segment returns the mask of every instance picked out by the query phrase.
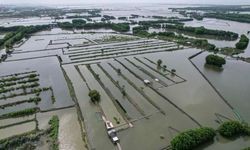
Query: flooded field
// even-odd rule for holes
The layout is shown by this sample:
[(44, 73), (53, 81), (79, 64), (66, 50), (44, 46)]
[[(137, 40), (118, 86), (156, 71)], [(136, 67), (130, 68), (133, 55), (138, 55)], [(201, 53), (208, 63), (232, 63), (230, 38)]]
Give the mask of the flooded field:
[[(111, 29), (71, 30), (63, 30), (55, 27), (51, 30), (44, 31), (33, 34), (28, 38), (13, 47), (13, 51), (6, 60), (0, 63), (0, 141), (24, 138), (33, 134), (37, 139), (29, 143), (39, 149), (49, 149), (55, 146), (63, 150), (122, 150), (148, 150), (169, 149), (173, 138), (181, 132), (202, 127), (209, 127), (216, 129), (224, 122), (233, 120), (250, 122), (249, 107), (249, 63), (238, 61), (228, 57), (227, 62), (222, 71), (216, 71), (204, 66), (206, 56), (210, 53), (204, 52), (190, 60), (190, 57), (202, 50), (179, 45), (173, 41), (160, 40), (156, 38), (142, 38), (132, 35), (132, 27), (139, 25), (135, 24), (130, 26), (130, 31), (124, 34), (120, 34)], [(118, 23), (156, 20), (162, 17), (184, 17), (178, 13), (171, 11), (170, 7), (183, 7), (187, 5), (146, 5), (134, 6), (97, 5), (75, 6), (69, 6), (64, 8), (102, 8), (101, 15), (108, 15), (117, 17), (110, 22)], [(201, 21), (194, 20), (185, 22), (186, 26), (198, 27), (203, 26), (209, 29), (215, 29), (235, 32), (239, 34), (246, 34), (250, 28), (250, 24), (206, 18)], [(249, 137), (241, 137), (229, 140), (217, 135), (213, 142), (197, 149), (237, 149), (247, 147), (250, 143)], [(45, 24), (54, 24), (55, 20), (50, 17), (33, 17), (22, 19), (13, 18), (8, 20), (0, 19), (0, 26), (30, 25)], [(207, 40), (219, 48), (226, 47), (234, 47), (239, 40), (231, 41), (222, 41), (211, 38)], [(117, 146), (110, 136), (108, 124), (109, 120), (112, 124), (111, 130), (116, 132), (119, 139)], [(100, 96), (100, 102), (93, 102), (88, 93), (93, 90), (97, 90)], [(150, 28), (150, 32), (160, 32), (166, 30)], [(240, 56), (248, 57), (249, 47)], [(102, 17), (92, 17), (93, 21), (99, 22)], [(118, 20), (118, 17), (128, 17), (128, 20)], [(77, 13), (70, 13), (65, 16), (80, 15)], [(59, 19), (60, 22), (73, 20), (72, 19)], [(51, 139), (51, 133), (56, 136)], [(183, 35), (189, 37), (193, 37), (189, 35)]]
[[(189, 22), (185, 22), (185, 25), (188, 26), (198, 27), (203, 26), (206, 28), (211, 29), (221, 30), (230, 31), (240, 34), (247, 34), (248, 37), (250, 37), (248, 33), (250, 26), (250, 24), (245, 23), (241, 23), (233, 21), (224, 20), (209, 18), (205, 18), (201, 21), (196, 20)], [(222, 41), (218, 41), (210, 40), (211, 43), (214, 44), (219, 47), (223, 47), (233, 45), (233, 47), (236, 42), (231, 42), (230, 43)], [(247, 48), (246, 48), (244, 53), (239, 55), (239, 56), (246, 57), (250, 57), (250, 47), (249, 44)]]
[[(68, 88), (64, 78), (63, 73), (61, 69), (57, 58), (55, 57), (49, 57), (47, 58), (33, 59), (29, 59), (21, 61), (18, 61), (18, 66), (21, 66), (17, 68), (16, 69), (17, 61), (13, 61), (7, 62), (3, 64), (0, 65), (1, 70), (4, 70), (4, 72), (1, 72), (0, 75), (6, 75), (10, 74), (14, 72), (28, 71), (32, 71), (36, 70), (39, 75), (39, 84), (42, 88), (45, 87), (52, 87), (53, 91), (53, 96), (57, 99), (53, 103), (51, 99), (51, 94), (52, 94), (50, 90), (46, 90), (46, 91), (41, 93), (40, 95), (42, 99), (38, 106), (41, 110), (48, 110), (53, 108), (57, 108), (70, 106), (74, 104), (73, 103), (69, 95), (69, 92), (65, 92), (69, 89)], [(49, 70), (48, 68), (49, 65)]]
[(22, 124), (13, 126), (6, 128), (0, 130), (0, 140), (11, 137), (16, 135), (23, 134), (29, 132), (36, 129), (35, 128), (36, 125), (34, 121), (32, 122), (24, 123)]
[(82, 132), (84, 132), (80, 126), (78, 119), (77, 112), (75, 108), (67, 108), (69, 109), (65, 109), (48, 112), (40, 113), (37, 114), (37, 119), (39, 124), (39, 128), (41, 129), (45, 129), (48, 128), (48, 123), (51, 117), (51, 116), (56, 115), (59, 117), (60, 122), (59, 133), (59, 138), (58, 136), (59, 142), (59, 148), (65, 150), (78, 150), (80, 149), (85, 150), (86, 148), (84, 143), (82, 140)]
[(249, 98), (250, 94), (248, 89), (250, 84), (250, 81), (248, 77), (250, 73), (250, 68), (249, 64), (241, 61), (227, 59), (227, 64), (223, 67), (223, 71), (215, 71), (211, 68), (204, 66), (205, 63), (204, 58), (209, 54), (205, 52), (192, 59), (192, 60), (197, 66), (212, 83), (230, 103), (234, 106), (236, 112), (237, 111), (242, 117), (242, 118), (248, 122), (250, 122), (249, 110), (250, 108), (248, 104), (249, 102)]

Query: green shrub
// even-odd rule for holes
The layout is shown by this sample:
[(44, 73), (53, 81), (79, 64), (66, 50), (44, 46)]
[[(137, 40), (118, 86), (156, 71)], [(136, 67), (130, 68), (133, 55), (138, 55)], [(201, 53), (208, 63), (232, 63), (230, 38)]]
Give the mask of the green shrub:
[(237, 49), (243, 50), (247, 48), (249, 41), (248, 37), (247, 36), (243, 34), (243, 36), (242, 34), (238, 43), (235, 44), (237, 45), (235, 45)]
[(220, 134), (221, 135), (228, 138), (234, 137), (242, 134), (245, 134), (245, 129), (244, 127), (240, 122), (236, 121), (227, 121), (229, 122), (224, 122), (223, 125), (222, 123), (218, 129), (218, 131)]
[(89, 92), (89, 96), (92, 102), (95, 103), (100, 101), (100, 93), (99, 92), (95, 90), (92, 90)]
[(221, 57), (216, 55), (211, 54), (207, 56), (206, 59), (206, 64), (213, 65), (213, 66), (222, 67), (222, 65), (226, 64), (226, 60), (225, 59)]
[(19, 111), (13, 112), (6, 114), (5, 114), (0, 117), (19, 117), (24, 116), (31, 115), (37, 112), (38, 110), (38, 108), (28, 108), (30, 109), (26, 109)]
[(211, 128), (203, 127), (202, 128), (191, 130), (186, 131), (181, 133), (174, 138), (171, 142), (172, 149), (175, 150), (189, 150), (194, 148), (202, 144), (213, 140), (216, 134), (215, 130)]
[(52, 140), (52, 148), (53, 150), (57, 150), (59, 149), (58, 145), (58, 141), (59, 127), (59, 120), (58, 116), (54, 116), (50, 119), (49, 123), (50, 127), (49, 135)]

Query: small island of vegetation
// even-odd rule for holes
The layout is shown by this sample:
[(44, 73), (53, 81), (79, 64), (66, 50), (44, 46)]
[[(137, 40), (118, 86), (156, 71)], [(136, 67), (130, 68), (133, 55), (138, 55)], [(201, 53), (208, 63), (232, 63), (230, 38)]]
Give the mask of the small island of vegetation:
[(246, 49), (248, 45), (249, 41), (249, 39), (246, 35), (242, 34), (244, 35), (241, 35), (239, 42), (235, 43), (237, 44), (235, 45), (237, 49), (242, 50)]
[(241, 135), (250, 135), (250, 128), (246, 125), (248, 124), (237, 122), (239, 121), (227, 121), (229, 122), (224, 122), (218, 129), (218, 131), (223, 137), (230, 138)]
[(191, 130), (186, 131), (181, 133), (177, 136), (171, 141), (171, 145), (173, 150), (189, 150), (194, 148), (198, 146), (207, 142), (212, 141), (216, 134), (216, 132), (215, 130), (211, 128), (204, 127), (202, 128)]
[(178, 32), (184, 32), (190, 34), (197, 35), (202, 36), (200, 35), (207, 36), (214, 36), (218, 38), (218, 39), (229, 40), (236, 40), (238, 38), (238, 34), (233, 32), (228, 31), (218, 30), (207, 29), (204, 27), (192, 27), (181, 25), (175, 25), (167, 24), (163, 26), (167, 29), (169, 29), (174, 30)]
[(38, 25), (36, 26), (22, 26), (4, 27), (0, 27), (0, 32), (8, 32), (3, 39), (0, 39), (0, 47), (3, 46), (5, 46), (7, 49), (12, 48), (15, 43), (18, 42), (24, 38), (28, 38), (30, 34), (32, 34), (41, 31), (45, 30), (50, 29), (50, 25)]
[(96, 90), (91, 90), (89, 93), (90, 100), (94, 103), (98, 103), (99, 102), (101, 97), (99, 92)]
[(207, 56), (206, 59), (206, 64), (215, 66), (221, 68), (225, 63), (226, 65), (226, 60), (225, 59), (221, 57), (216, 55), (211, 54)]
[(230, 138), (240, 136), (240, 135), (249, 136), (250, 134), (250, 128), (246, 123), (237, 121), (227, 121), (225, 122), (224, 122), (219, 126), (217, 130), (207, 127), (202, 127), (197, 129), (189, 130), (182, 132), (174, 138), (173, 139), (171, 142), (171, 148), (174, 150), (188, 150), (193, 149), (206, 143), (211, 142), (213, 141), (217, 134), (215, 133), (217, 133), (226, 138)]

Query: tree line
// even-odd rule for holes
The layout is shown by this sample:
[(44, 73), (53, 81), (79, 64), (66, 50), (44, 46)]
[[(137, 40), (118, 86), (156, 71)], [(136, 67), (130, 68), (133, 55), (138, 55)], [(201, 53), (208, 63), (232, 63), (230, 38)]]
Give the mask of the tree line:
[(22, 26), (4, 27), (0, 27), (0, 32), (10, 32), (6, 34), (3, 39), (0, 39), (0, 47), (5, 46), (7, 49), (12, 48), (15, 43), (20, 41), (24, 38), (28, 38), (30, 34), (38, 32), (44, 30), (50, 29), (50, 25), (38, 25), (34, 26)]
[(127, 32), (131, 29), (130, 28), (129, 24), (125, 23), (107, 23), (103, 22), (93, 23), (86, 23), (86, 21), (82, 20), (72, 20), (72, 23), (68, 22), (66, 22), (58, 23), (58, 26), (63, 29), (87, 29), (85, 30), (92, 29), (99, 29), (103, 28), (107, 29), (111, 29), (118, 32)]
[(239, 136), (250, 136), (250, 128), (247, 124), (243, 122), (233, 121), (228, 121), (223, 123), (222, 123), (217, 130), (213, 129), (214, 128), (203, 127), (196, 129), (188, 130), (181, 133), (175, 137), (174, 138), (171, 142), (171, 148), (174, 150), (188, 150), (193, 149), (203, 144), (213, 141), (215, 136), (217, 132), (222, 136), (226, 138), (233, 138)]

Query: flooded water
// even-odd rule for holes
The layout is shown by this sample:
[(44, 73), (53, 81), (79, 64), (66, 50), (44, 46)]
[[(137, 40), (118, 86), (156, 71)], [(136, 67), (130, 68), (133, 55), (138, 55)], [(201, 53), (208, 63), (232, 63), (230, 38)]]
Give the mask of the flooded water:
[(250, 108), (249, 102), (250, 102), (249, 98), (250, 96), (249, 89), (250, 81), (249, 77), (250, 73), (250, 67), (249, 63), (247, 63), (240, 61), (227, 59), (226, 65), (223, 66), (223, 71), (216, 71), (210, 68), (208, 68), (204, 66), (205, 62), (205, 58), (208, 54), (207, 51), (196, 57), (191, 60), (199, 67), (199, 68), (212, 83), (221, 93), (233, 106), (237, 112), (241, 115), (243, 119), (250, 123), (250, 116), (249, 112)]
[[(87, 66), (79, 66), (80, 71), (83, 76), (86, 80), (88, 85), (92, 90), (95, 89), (100, 92), (101, 98), (100, 105), (106, 118), (110, 121), (112, 121), (115, 127), (120, 124), (124, 124), (125, 122), (123, 118), (114, 105), (112, 101), (105, 91), (103, 89), (99, 84), (94, 77), (86, 67)], [(118, 118), (116, 119), (120, 120), (120, 122), (118, 125), (117, 123), (114, 118)]]
[(68, 108), (70, 109), (66, 109), (49, 112), (43, 113), (38, 113), (37, 116), (38, 121), (40, 130), (41, 129), (45, 129), (48, 128), (48, 123), (51, 118), (53, 115), (57, 115), (59, 118), (59, 134), (58, 138), (60, 145), (59, 143), (59, 148), (63, 150), (80, 150), (78, 149), (84, 150), (86, 149), (83, 141), (82, 140), (81, 130), (80, 125), (78, 121), (76, 109), (74, 108)]
[(16, 118), (12, 118), (4, 119), (0, 120), (0, 127), (13, 124), (20, 122), (22, 122), (27, 120), (31, 120), (35, 118), (35, 115), (32, 115), (23, 117)]
[(35, 125), (36, 127), (35, 121), (31, 121), (33, 122), (29, 122), (13, 126), (6, 128), (1, 129), (0, 132), (0, 140), (3, 139), (13, 136), (18, 135), (25, 133), (26, 133), (35, 129)]
[(92, 149), (114, 149), (114, 146), (110, 141), (107, 135), (104, 123), (103, 121), (97, 118), (96, 114), (101, 112), (100, 111), (96, 106), (91, 103), (88, 95), (89, 89), (88, 89), (86, 84), (81, 77), (79, 73), (74, 66), (75, 65), (64, 65), (63, 68), (64, 68), (72, 83), (74, 87), (78, 103), (81, 110), (81, 112), (84, 118), (85, 129), (86, 129), (89, 145), (90, 145)]
[[(19, 72), (32, 71), (36, 70), (38, 74), (40, 74), (39, 78), (40, 78), (39, 82), (41, 87), (48, 87), (52, 86), (56, 100), (57, 101), (53, 104), (52, 105), (51, 97), (51, 93), (43, 94), (43, 91), (41, 95), (42, 100), (39, 104), (38, 106), (43, 110), (48, 110), (48, 109), (64, 107), (68, 106), (73, 105), (73, 101), (72, 101), (68, 91), (68, 88), (58, 61), (57, 57), (46, 57), (44, 58), (34, 59), (30, 59), (19, 61), (12, 61), (3, 63), (0, 65), (0, 69), (5, 71), (0, 72), (0, 75), (6, 75)], [(16, 109), (20, 110), (22, 108), (32, 107), (36, 107), (36, 105), (31, 103), (24, 103), (26, 104), (21, 104), (13, 107), (9, 107), (3, 110), (0, 110), (0, 112), (10, 112)]]
[[(12, 73), (36, 70), (40, 75), (40, 87), (47, 87), (52, 86), (57, 101), (52, 104), (50, 91), (40, 93), (42, 101), (37, 105), (43, 110), (73, 106), (74, 102), (70, 96), (62, 69), (64, 69), (74, 87), (76, 97), (75, 101), (79, 106), (79, 110), (72, 108), (37, 114), (40, 129), (48, 129), (48, 122), (52, 115), (58, 115), (60, 120), (59, 135), (59, 149), (72, 150), (85, 149), (85, 144), (82, 140), (82, 132), (86, 133), (90, 149), (111, 150), (116, 148), (108, 137), (104, 122), (101, 117), (102, 114), (116, 126), (123, 125), (124, 130), (119, 130), (118, 135), (122, 149), (126, 150), (130, 149), (147, 150), (161, 149), (167, 147), (175, 135), (184, 130), (205, 126), (216, 128), (221, 124), (218, 123), (229, 119), (238, 120), (238, 116), (250, 123), (249, 106), (250, 65), (240, 61), (228, 60), (223, 71), (217, 72), (204, 67), (205, 56), (209, 53), (203, 53), (192, 60), (215, 87), (235, 109), (233, 110), (228, 106), (208, 82), (187, 58), (201, 50), (187, 49), (170, 52), (176, 45), (175, 43), (156, 40), (147, 40), (143, 39), (132, 41), (126, 41), (114, 44), (104, 40), (108, 36), (113, 36), (113, 30), (100, 29), (96, 30), (77, 30), (75, 34), (71, 31), (67, 31), (56, 28), (50, 31), (39, 32), (17, 47), (15, 52), (5, 62), (0, 65), (0, 76)], [(103, 9), (101, 15), (112, 15), (116, 17), (128, 17), (134, 14), (141, 16), (132, 20), (136, 21), (147, 20), (156, 20), (151, 16), (182, 17), (178, 14), (171, 12), (170, 7), (186, 7), (181, 5), (154, 5), (142, 4), (137, 6), (109, 5), (102, 5), (70, 6), (70, 8), (93, 8), (98, 7)], [(205, 19), (201, 21), (196, 20), (184, 23), (188, 26), (203, 26), (210, 29), (218, 29), (245, 34), (250, 28), (250, 24), (214, 19)], [(224, 149), (224, 147), (236, 149), (246, 147), (249, 143), (249, 139), (241, 138), (229, 141), (219, 137), (214, 143), (200, 149)], [(33, 18), (0, 20), (0, 26), (50, 24), (54, 20), (48, 18)], [(32, 122), (0, 130), (0, 139), (34, 129), (34, 123)], [(27, 108), (37, 107), (36, 104), (26, 104), (0, 109), (0, 115)], [(98, 89), (101, 95), (100, 105), (91, 104), (88, 94), (90, 89)], [(221, 41), (213, 39), (207, 40), (218, 47), (233, 47), (237, 41)], [(0, 120), (0, 126), (15, 123), (26, 119)], [(93, 70), (100, 78), (99, 82), (95, 79), (92, 72), (84, 65), (78, 65), (91, 62), (95, 63), (90, 65)], [(167, 66), (167, 71), (163, 71), (156, 63), (158, 59), (162, 59), (162, 64)], [(250, 57), (250, 45), (241, 56)], [(128, 112), (124, 115), (114, 100), (115, 100)], [(25, 97), (10, 99), (11, 103), (18, 101)], [(78, 121), (78, 114), (83, 116), (84, 120)], [(102, 32), (98, 34), (87, 33), (81, 34), (81, 32), (93, 32)], [(150, 86), (144, 83), (145, 78), (150, 81)], [(127, 96), (122, 95), (121, 88), (124, 88)], [(133, 128), (128, 128), (127, 121), (131, 122)], [(57, 56), (61, 56), (63, 64), (60, 64)], [(176, 69), (176, 75), (171, 73), (171, 69)], [(6, 104), (8, 101), (0, 101), (0, 105)], [(106, 56), (100, 52), (104, 47)], [(121, 69), (121, 74), (117, 74), (117, 69)], [(151, 28), (150, 32), (159, 31)], [(123, 21), (113, 20), (117, 23)], [(101, 18), (95, 18), (96, 22)], [(67, 48), (70, 45), (77, 46)], [(116, 123), (116, 117), (120, 123)], [(80, 125), (84, 125), (82, 129)]]
[[(250, 24), (246, 23), (242, 23), (233, 21), (224, 20), (209, 18), (205, 18), (201, 21), (197, 20), (186, 22), (185, 23), (186, 26), (190, 26), (197, 27), (204, 26), (205, 28), (217, 30), (221, 30), (234, 32), (239, 34), (239, 35), (243, 34), (247, 34), (250, 28)], [(217, 45), (215, 46), (222, 47), (231, 46), (235, 47), (233, 42), (229, 42), (231, 43), (220, 41), (210, 40), (211, 43)], [(240, 56), (246, 57), (250, 57), (250, 45), (248, 45), (248, 46), (243, 54), (240, 54)], [(250, 35), (247, 36), (250, 37)]]
[(215, 121), (219, 119), (216, 114), (218, 114), (230, 118), (235, 119), (235, 115), (231, 109), (227, 106), (219, 96), (207, 82), (192, 65), (188, 60), (188, 57), (195, 53), (196, 49), (187, 49), (184, 51), (178, 51), (170, 53), (150, 55), (152, 56), (148, 57), (156, 62), (158, 59), (162, 59), (163, 63), (172, 68), (176, 69), (176, 73), (186, 79), (187, 81), (183, 83), (168, 87), (160, 89), (160, 92), (166, 95), (171, 100), (185, 111), (195, 118), (204, 126), (217, 127), (218, 125)]
[(243, 149), (249, 147), (250, 143), (250, 138), (248, 137), (242, 137), (244, 136), (233, 138), (235, 139), (226, 139), (220, 136), (218, 136), (213, 143), (207, 144), (196, 149), (197, 150), (210, 150), (225, 149), (229, 150), (230, 148), (230, 150)]

